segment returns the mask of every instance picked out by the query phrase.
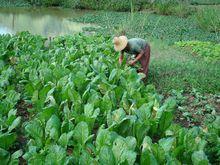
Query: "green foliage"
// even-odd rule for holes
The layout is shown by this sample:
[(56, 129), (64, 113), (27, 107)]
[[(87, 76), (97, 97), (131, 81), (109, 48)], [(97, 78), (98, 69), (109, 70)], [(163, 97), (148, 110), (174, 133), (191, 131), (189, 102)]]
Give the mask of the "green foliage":
[(0, 7), (28, 7), (31, 5), (25, 0), (0, 0)]
[(205, 8), (200, 10), (199, 10), (196, 15), (196, 18), (198, 26), (205, 30), (212, 32), (219, 32), (220, 30), (220, 10), (216, 8), (217, 9), (213, 8)]
[(82, 0), (63, 0), (62, 4), (63, 6), (68, 8), (72, 8), (77, 9), (75, 8), (80, 8), (81, 4), (80, 1)]
[[(0, 158), (7, 163), (18, 159), (21, 155), (26, 160), (28, 164), (85, 164), (136, 164), (146, 164), (150, 163), (161, 164), (178, 164), (182, 163), (187, 164), (215, 161), (217, 156), (213, 156), (213, 160), (209, 160), (209, 155), (216, 152), (209, 150), (210, 146), (206, 137), (210, 132), (204, 133), (202, 129), (196, 127), (189, 129), (182, 128), (172, 123), (176, 106), (176, 101), (172, 97), (161, 102), (161, 98), (156, 92), (152, 85), (145, 86), (142, 80), (142, 74), (138, 74), (135, 69), (130, 67), (125, 64), (118, 65), (118, 58), (113, 49), (111, 37), (101, 35), (87, 36), (80, 34), (72, 36), (66, 36), (56, 37), (52, 42), (49, 47), (44, 47), (45, 39), (38, 36), (34, 36), (26, 32), (22, 32), (13, 36), (0, 36), (0, 39), (6, 42), (0, 46), (0, 50), (8, 54), (1, 59), (3, 65), (1, 72), (7, 68), (11, 67), (14, 72), (11, 76), (14, 77), (12, 82), (10, 75), (7, 78), (9, 83), (5, 86), (0, 88), (2, 92), (0, 99), (8, 104), (10, 114), (16, 115), (16, 112), (10, 112), (10, 109), (16, 108), (16, 104), (20, 98), (32, 105), (29, 109), (31, 119), (26, 121), (23, 124), (28, 142), (24, 146), (25, 150), (23, 156), (20, 150), (12, 154), (8, 151), (14, 144), (14, 138), (9, 137), (16, 134), (15, 130), (17, 127), (20, 119), (15, 117), (9, 126), (3, 124), (4, 132), (0, 132), (1, 137), (8, 137), (0, 140)], [(17, 94), (15, 91), (4, 94), (7, 89), (12, 86), (16, 87), (19, 84), (21, 95)], [(0, 121), (9, 119), (7, 110), (0, 117)], [(12, 57), (16, 59), (16, 63), (10, 63)], [(214, 130), (216, 130), (216, 123), (213, 123)], [(24, 40), (29, 40), (25, 45)], [(10, 98), (10, 103), (6, 102)]]
[(220, 163), (220, 153), (219, 149), (220, 145), (219, 133), (220, 129), (219, 125), (220, 123), (220, 119), (218, 116), (213, 123), (214, 124), (209, 125), (203, 130), (205, 131), (204, 136), (205, 137), (207, 142), (210, 147), (208, 149), (207, 147), (205, 152), (206, 152), (208, 157), (212, 164), (213, 163), (218, 164), (219, 161)]
[(215, 5), (220, 4), (220, 1), (218, 0), (190, 0), (190, 3), (194, 5)]
[(194, 54), (204, 57), (207, 59), (214, 60), (219, 60), (220, 58), (220, 44), (216, 44), (211, 42), (192, 41), (187, 41), (183, 42), (176, 42), (175, 44), (180, 47), (182, 47), (188, 49)]
[(183, 3), (178, 3), (178, 4), (171, 8), (171, 15), (177, 16), (179, 17), (183, 17), (185, 18), (191, 15), (193, 15), (193, 12), (194, 14), (196, 10), (194, 8), (190, 7), (188, 3), (185, 3), (181, 2)]
[(80, 18), (74, 19), (74, 21), (99, 24), (98, 25), (102, 27), (95, 30), (97, 31), (106, 34), (110, 33), (111, 34), (118, 31), (124, 31), (128, 37), (136, 37), (147, 38), (147, 39), (151, 37), (161, 39), (166, 41), (170, 43), (177, 41), (184, 41), (193, 40), (210, 41), (219, 42), (220, 40), (219, 36), (219, 32), (215, 33), (208, 32), (203, 30), (198, 27), (196, 22), (194, 18), (181, 18), (170, 16), (162, 16), (141, 12), (135, 12), (131, 17), (130, 13), (116, 12), (101, 12), (101, 11), (94, 14), (87, 14)]
[(220, 96), (219, 94), (206, 94), (202, 93), (195, 89), (193, 89), (189, 92), (185, 92), (184, 90), (179, 91), (173, 90), (169, 93), (172, 97), (176, 98), (177, 102), (176, 121), (181, 123), (182, 124), (186, 127), (190, 127), (196, 125), (207, 125), (207, 123), (213, 122), (215, 118), (215, 115), (218, 114), (218, 99)]
[(56, 6), (60, 5), (60, 1), (58, 0), (41, 0), (42, 5), (49, 6)]
[(83, 8), (87, 9), (102, 10), (106, 10), (123, 11), (131, 11), (132, 7), (136, 10), (137, 10), (141, 9), (145, 1), (143, 0), (139, 0), (135, 1), (133, 0), (98, 0), (100, 1), (92, 0), (69, 0), (67, 1), (63, 1), (64, 6), (67, 6), (73, 8)]
[(25, 0), (27, 1), (31, 4), (33, 5), (37, 5), (50, 6), (57, 6), (61, 5), (62, 1), (56, 0)]
[(144, 8), (145, 8), (154, 12), (161, 15), (172, 15), (180, 17), (188, 17), (188, 16), (193, 14), (195, 10), (194, 9), (194, 8), (190, 6), (190, 3), (186, 0), (187, 1), (181, 0), (156, 0), (154, 1), (150, 1), (145, 4), (144, 3)]
[(55, 0), (27, 0), (33, 5), (54, 6), (62, 6), (72, 8), (86, 9), (103, 10), (125, 11), (131, 11), (132, 8), (136, 10), (140, 10), (145, 2), (145, 0), (135, 0), (137, 1), (131, 0), (98, 0), (100, 1), (94, 0), (61, 0), (63, 1)]

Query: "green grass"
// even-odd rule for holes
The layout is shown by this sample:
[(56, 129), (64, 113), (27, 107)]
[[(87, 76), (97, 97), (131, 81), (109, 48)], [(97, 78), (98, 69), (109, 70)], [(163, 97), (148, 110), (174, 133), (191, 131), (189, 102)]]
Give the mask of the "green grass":
[(213, 8), (205, 8), (201, 9), (197, 12), (196, 17), (197, 23), (201, 28), (202, 29), (212, 32), (220, 32), (220, 8), (215, 8), (211, 7)]
[(213, 5), (220, 4), (220, 1), (218, 0), (191, 0), (191, 4), (200, 5)]
[(180, 90), (184, 90), (189, 92), (192, 88), (196, 88), (203, 92), (210, 93), (216, 93), (220, 92), (220, 76), (219, 71), (220, 67), (220, 61), (213, 62), (209, 61), (205, 61), (202, 57), (193, 56), (189, 53), (180, 48), (171, 47), (165, 44), (160, 41), (151, 41), (152, 49), (152, 53), (151, 58), (149, 78), (148, 83), (152, 83), (156, 85), (157, 90), (161, 92), (167, 92), (173, 89)]
[(160, 39), (172, 44), (173, 42), (180, 41), (196, 40), (207, 41), (220, 42), (220, 32), (216, 33), (212, 33), (201, 29), (198, 25), (194, 17), (185, 18), (181, 18), (173, 16), (162, 16), (154, 14), (150, 14), (146, 12), (136, 12), (132, 14), (133, 19), (131, 21), (131, 15), (127, 12), (106, 12), (98, 11), (92, 14), (88, 14), (83, 17), (73, 20), (76, 21), (88, 23), (93, 23), (103, 27), (98, 30), (105, 34), (116, 34), (122, 30), (124, 30), (127, 36), (132, 37), (140, 37), (148, 39), (149, 38), (155, 38)]

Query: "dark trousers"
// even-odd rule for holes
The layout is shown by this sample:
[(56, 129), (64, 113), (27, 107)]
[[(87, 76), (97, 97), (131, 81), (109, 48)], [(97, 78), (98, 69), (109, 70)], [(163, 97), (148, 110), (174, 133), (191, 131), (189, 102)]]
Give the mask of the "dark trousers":
[(144, 54), (143, 55), (139, 60), (140, 63), (142, 68), (137, 71), (143, 73), (146, 75), (147, 78), (148, 73), (148, 69), (150, 58), (150, 46), (147, 44), (144, 50)]

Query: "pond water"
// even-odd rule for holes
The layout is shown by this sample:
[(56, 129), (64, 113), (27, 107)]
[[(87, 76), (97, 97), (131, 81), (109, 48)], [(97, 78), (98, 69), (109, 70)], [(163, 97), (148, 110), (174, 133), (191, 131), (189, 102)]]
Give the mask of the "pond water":
[(4, 34), (8, 33), (13, 34), (20, 31), (28, 31), (33, 34), (39, 34), (45, 36), (55, 36), (60, 35), (71, 34), (82, 31), (82, 28), (91, 26), (93, 25), (80, 23), (70, 21), (70, 18), (74, 18), (82, 16), (84, 14), (88, 13), (88, 11), (73, 10), (69, 9), (53, 8), (0, 8), (0, 34)]

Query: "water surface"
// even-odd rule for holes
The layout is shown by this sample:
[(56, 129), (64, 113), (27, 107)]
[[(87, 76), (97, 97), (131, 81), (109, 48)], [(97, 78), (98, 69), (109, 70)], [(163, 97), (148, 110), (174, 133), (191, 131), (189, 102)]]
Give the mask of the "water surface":
[(88, 11), (73, 10), (69, 9), (53, 8), (0, 8), (0, 34), (5, 34), (7, 33), (14, 34), (17, 32), (24, 31), (28, 31), (32, 33), (33, 34), (39, 34), (45, 36), (53, 36), (60, 35), (71, 34), (82, 31), (83, 26), (84, 27), (89, 27), (93, 25), (80, 23), (70, 21), (70, 18), (74, 18), (79, 17), (86, 13), (88, 13)]

